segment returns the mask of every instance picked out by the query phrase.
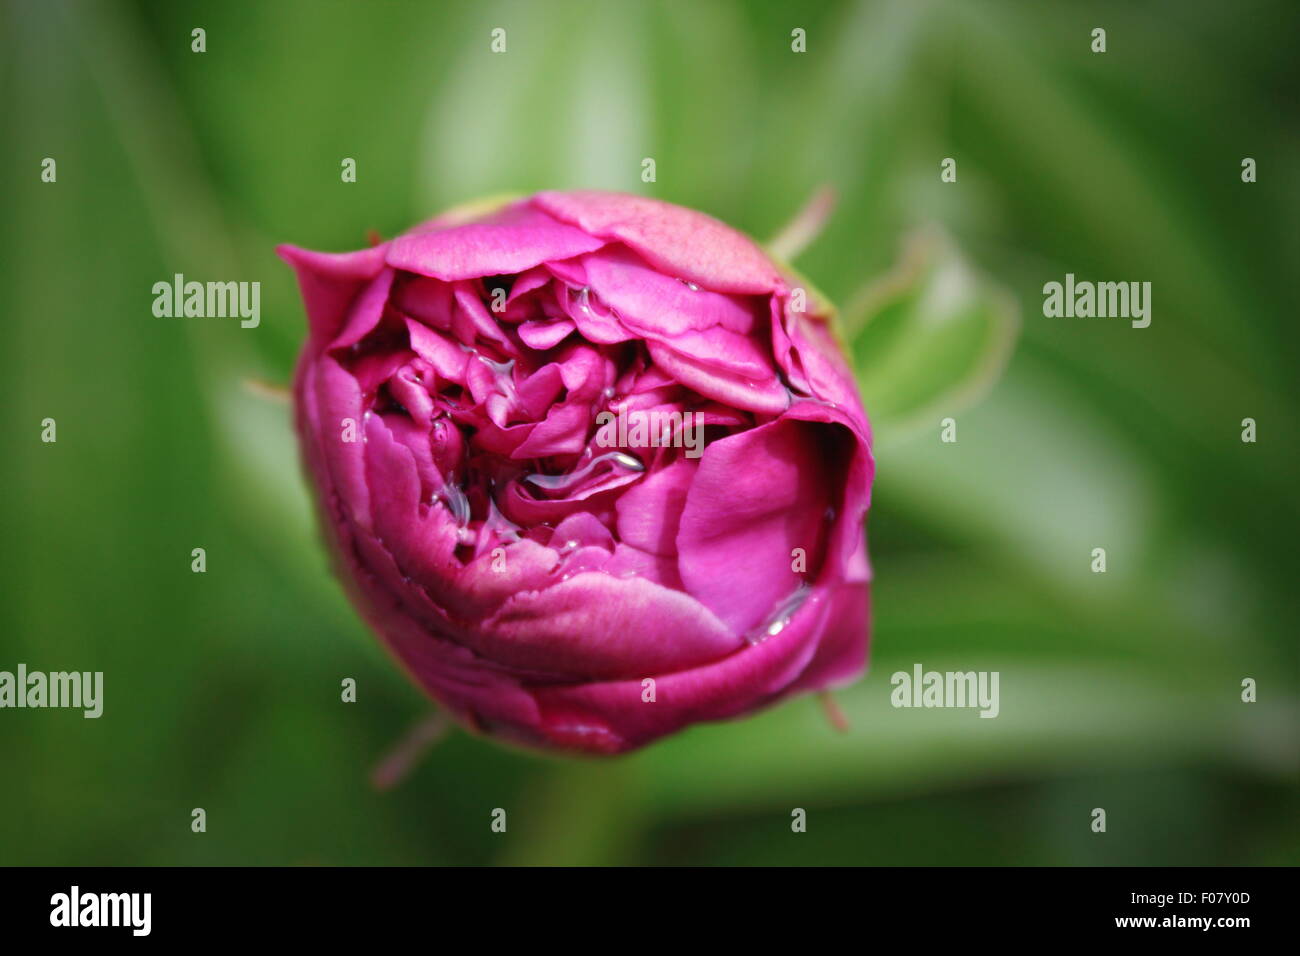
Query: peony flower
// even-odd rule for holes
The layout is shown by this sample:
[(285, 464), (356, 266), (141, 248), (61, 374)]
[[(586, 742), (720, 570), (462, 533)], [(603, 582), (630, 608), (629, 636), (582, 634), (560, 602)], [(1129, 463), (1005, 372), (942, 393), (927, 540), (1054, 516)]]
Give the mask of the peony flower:
[(704, 214), (648, 198), (593, 192), (547, 193), (450, 213), (372, 248), (341, 255), (279, 248), (297, 272), (311, 327), (294, 382), (296, 422), (308, 474), (338, 571), (362, 613), (419, 685), (468, 727), (528, 746), (591, 753), (625, 752), (693, 723), (739, 716), (796, 693), (824, 689), (857, 678), (866, 662), (869, 569), (863, 527), (873, 472), (868, 422), (820, 299), (746, 237)]

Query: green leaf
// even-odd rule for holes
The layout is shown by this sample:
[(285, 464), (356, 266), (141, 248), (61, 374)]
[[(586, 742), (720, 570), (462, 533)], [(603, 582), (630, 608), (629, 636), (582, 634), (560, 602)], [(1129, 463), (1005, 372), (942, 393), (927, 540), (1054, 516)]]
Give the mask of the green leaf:
[(902, 430), (937, 424), (939, 418), (954, 415), (983, 395), (1000, 376), (1007, 363), (1019, 329), (1018, 312), (1012, 296), (972, 269), (962, 258), (951, 241), (935, 228), (916, 233), (908, 240), (903, 257), (894, 271), (866, 288), (845, 310), (843, 325), (868, 413), (877, 432)]
[(1280, 698), (1251, 721), (1236, 716), (1242, 706), (1233, 692), (1208, 674), (1172, 681), (1144, 670), (1113, 663), (1074, 661), (1058, 666), (1022, 656), (986, 652), (926, 656), (923, 667), (937, 671), (986, 669), (1000, 673), (997, 719), (980, 719), (977, 708), (917, 709), (892, 706), (893, 672), (911, 672), (916, 660), (907, 652), (876, 661), (867, 678), (834, 694), (851, 727), (847, 734), (831, 730), (813, 698), (790, 701), (754, 717), (693, 729), (630, 758), (637, 792), (664, 816), (703, 817), (718, 813), (788, 808), (814, 798), (827, 804), (857, 800), (911, 798), (956, 786), (1067, 775), (1092, 767), (1173, 767), (1190, 762), (1213, 766), (1242, 766), (1276, 779), (1294, 772), (1295, 745), (1278, 739), (1277, 727), (1295, 718), (1296, 698)]

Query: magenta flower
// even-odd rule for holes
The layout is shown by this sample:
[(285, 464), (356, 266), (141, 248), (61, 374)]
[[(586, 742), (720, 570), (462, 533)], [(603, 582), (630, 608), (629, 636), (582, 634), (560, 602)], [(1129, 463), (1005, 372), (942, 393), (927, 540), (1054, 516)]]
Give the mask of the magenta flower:
[(452, 213), (368, 250), (334, 255), (280, 247), (299, 277), (311, 328), (295, 377), (296, 420), (308, 472), (340, 573), (365, 616), (420, 685), (469, 727), (531, 746), (596, 753), (624, 752), (695, 722), (738, 716), (797, 692), (828, 688), (859, 676), (866, 659), (869, 570), (863, 526), (873, 472), (869, 424), (817, 297), (742, 234), (698, 212), (646, 198), (593, 192), (551, 193), (470, 213)]

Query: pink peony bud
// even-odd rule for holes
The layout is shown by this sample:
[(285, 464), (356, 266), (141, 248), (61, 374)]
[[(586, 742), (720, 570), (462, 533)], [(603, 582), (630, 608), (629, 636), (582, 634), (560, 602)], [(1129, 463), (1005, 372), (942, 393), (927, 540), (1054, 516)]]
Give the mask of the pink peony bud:
[(863, 527), (873, 472), (868, 421), (819, 301), (744, 235), (698, 212), (642, 197), (591, 192), (549, 193), (468, 213), (452, 213), (369, 250), (329, 255), (286, 246), (278, 251), (297, 271), (311, 326), (295, 377), (296, 420), (304, 457), (339, 571), (364, 615), (421, 686), (469, 727), (531, 746), (594, 753), (625, 752), (698, 721), (735, 717), (789, 695), (851, 681), (865, 666), (869, 572)]

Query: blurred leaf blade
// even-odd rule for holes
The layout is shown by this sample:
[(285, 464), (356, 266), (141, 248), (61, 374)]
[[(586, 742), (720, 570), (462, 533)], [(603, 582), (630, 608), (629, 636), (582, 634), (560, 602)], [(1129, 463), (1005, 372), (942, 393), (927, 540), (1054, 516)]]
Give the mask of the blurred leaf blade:
[(876, 430), (887, 435), (926, 426), (938, 426), (940, 417), (954, 417), (993, 387), (1009, 361), (1019, 329), (1018, 313), (1013, 298), (989, 279), (978, 275), (958, 254), (952, 241), (935, 228), (914, 234), (907, 242), (902, 260), (892, 273), (868, 286), (845, 309), (844, 325), (866, 407)]

